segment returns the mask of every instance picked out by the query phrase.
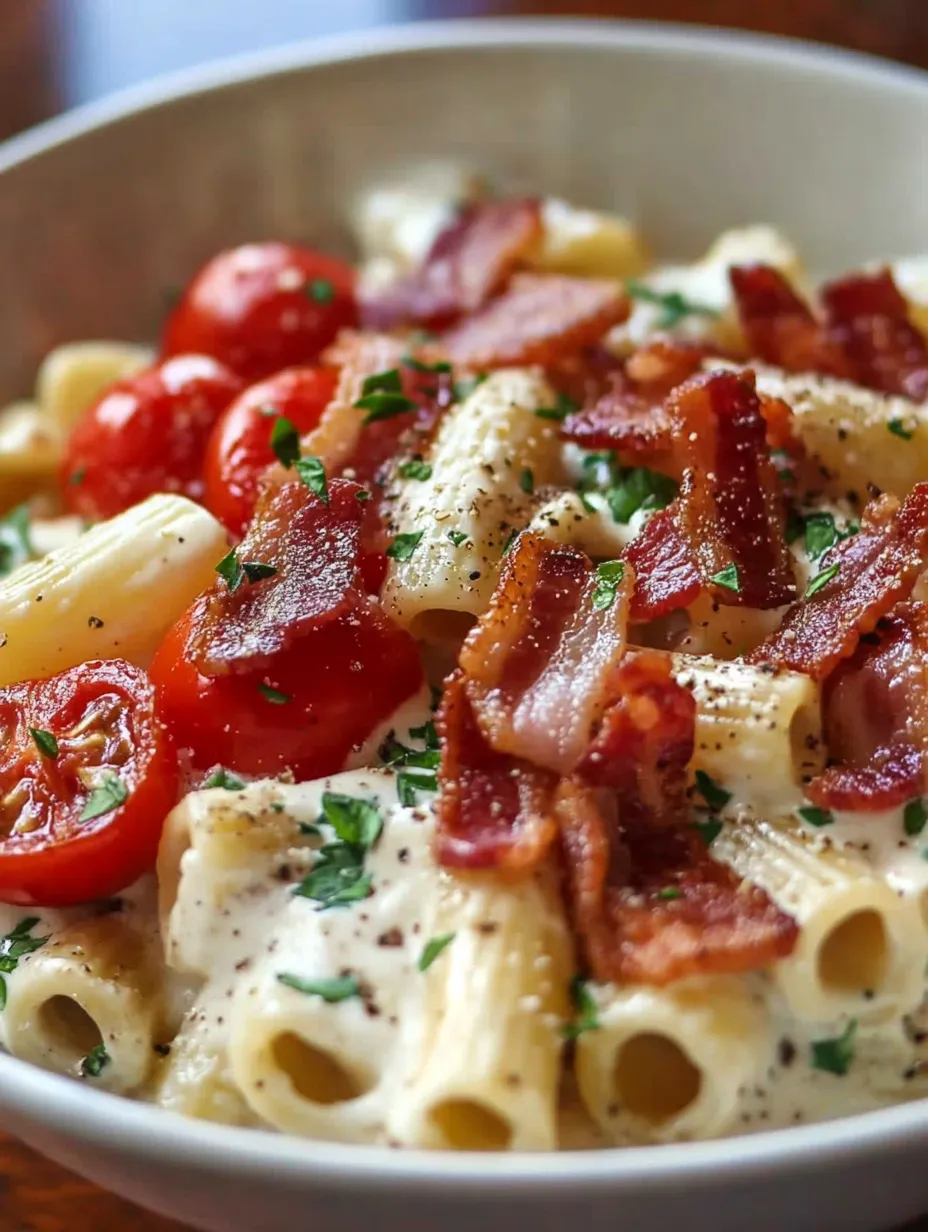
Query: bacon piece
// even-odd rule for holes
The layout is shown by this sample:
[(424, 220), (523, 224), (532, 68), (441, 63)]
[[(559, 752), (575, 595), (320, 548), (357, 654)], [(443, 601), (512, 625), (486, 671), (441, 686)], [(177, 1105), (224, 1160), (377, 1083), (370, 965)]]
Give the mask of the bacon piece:
[(539, 202), (535, 199), (517, 199), (466, 206), (439, 234), (421, 265), (405, 278), (361, 302), (362, 322), (368, 328), (387, 330), (402, 324), (416, 324), (442, 328), (458, 317), (478, 310), (490, 297), (504, 287), (511, 273), (541, 240), (543, 230)]
[(476, 721), (461, 672), (457, 672), (446, 681), (436, 721), (442, 753), (437, 818), (437, 859), (443, 866), (464, 869), (498, 869), (525, 871), (535, 866), (548, 851), (557, 834), (552, 808), (555, 776), (512, 757), (494, 751), (485, 740)]
[(740, 881), (729, 867), (713, 860), (699, 835), (692, 829), (653, 830), (645, 826), (627, 826), (610, 814), (610, 802), (576, 777), (563, 779), (556, 797), (556, 815), (560, 829), (566, 874), (567, 899), (585, 961), (597, 980), (662, 986), (690, 975), (738, 974), (763, 968), (788, 955), (795, 945), (799, 930), (793, 920), (778, 909), (761, 888)]
[(514, 276), (503, 294), (443, 336), (442, 345), (452, 360), (462, 365), (483, 369), (510, 365), (555, 364), (598, 342), (610, 328), (628, 316), (628, 301), (616, 282), (554, 275), (520, 273)]
[(654, 620), (688, 606), (697, 599), (702, 589), (702, 579), (689, 542), (680, 529), (675, 503), (653, 515), (625, 551), (624, 558), (634, 571), (636, 581), (629, 612), (629, 619), (636, 624)]
[(729, 276), (742, 327), (747, 337), (751, 354), (791, 372), (816, 372), (844, 379), (853, 379), (850, 365), (839, 342), (829, 338), (806, 304), (779, 271), (764, 265), (731, 267)]
[(611, 788), (617, 795), (623, 825), (656, 828), (685, 825), (688, 816), (687, 777), (695, 741), (696, 704), (691, 692), (673, 678), (671, 656), (657, 650), (630, 651), (609, 676), (609, 693), (615, 700), (605, 712), (600, 729), (576, 770), (579, 775), (592, 785)]
[(860, 384), (890, 394), (903, 395), (921, 403), (928, 397), (928, 343), (910, 319), (907, 301), (898, 289), (888, 268), (871, 274), (855, 274), (823, 286), (821, 294), (826, 314), (828, 336), (844, 353), (853, 372), (853, 379)]
[(806, 788), (809, 800), (823, 808), (853, 811), (891, 809), (925, 793), (928, 786), (928, 609), (924, 604), (899, 604), (879, 625), (877, 645), (861, 643), (852, 657), (839, 665), (829, 679), (825, 699), (825, 725), (829, 753), (839, 764), (831, 765)]
[(617, 372), (610, 377), (609, 388), (591, 404), (567, 417), (561, 431), (561, 437), (589, 450), (612, 450), (622, 455), (623, 460), (650, 465), (667, 464), (671, 454), (672, 436), (669, 416), (664, 408), (662, 398), (655, 400), (636, 390), (625, 373)]
[(749, 663), (768, 663), (804, 673), (820, 681), (830, 674), (841, 660), (853, 654), (861, 637), (873, 631), (880, 620), (899, 602), (909, 597), (920, 573), (924, 570), (928, 551), (928, 481), (917, 484), (900, 509), (898, 499), (885, 494), (868, 505), (863, 514), (860, 532), (831, 548), (820, 561), (820, 572), (837, 567), (834, 577), (811, 597), (803, 599), (788, 611), (778, 629), (746, 658)]
[(358, 587), (361, 525), (365, 507), (357, 500), (358, 484), (335, 478), (328, 483), (329, 504), (324, 502), (297, 480), (264, 492), (236, 557), (241, 563), (255, 562), (274, 568), (274, 575), (251, 584), (244, 581), (234, 592), (221, 577), (199, 598), (186, 653), (204, 676), (249, 672), (264, 666), (310, 629), (321, 627), (366, 599)]
[(496, 751), (517, 756), (547, 769), (566, 774), (579, 761), (609, 699), (609, 672), (624, 653), (627, 606), (634, 579), (629, 567), (622, 576), (604, 584), (588, 557), (575, 546), (556, 544), (535, 533), (523, 532), (509, 556), (488, 608), (466, 639), (458, 660), (465, 674), (467, 692), (484, 736)]

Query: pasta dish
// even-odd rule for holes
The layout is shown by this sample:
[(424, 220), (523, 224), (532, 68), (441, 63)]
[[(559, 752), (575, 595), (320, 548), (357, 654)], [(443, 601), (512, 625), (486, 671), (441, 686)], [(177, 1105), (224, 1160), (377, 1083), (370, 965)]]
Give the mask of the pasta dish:
[(703, 1139), (849, 1115), (928, 1094), (928, 262), (915, 256), (813, 283), (788, 238), (765, 224), (725, 232), (696, 263), (655, 265), (634, 223), (551, 199), (494, 197), (462, 170), (430, 168), (368, 195), (356, 209), (359, 266), (288, 242), (249, 243), (211, 258), (168, 307), (157, 349), (115, 341), (68, 342), (41, 363), (33, 396), (0, 412), (0, 712), (5, 744), (0, 763), (0, 1043), (22, 1060), (190, 1117), (335, 1141), (433, 1149), (540, 1151)]

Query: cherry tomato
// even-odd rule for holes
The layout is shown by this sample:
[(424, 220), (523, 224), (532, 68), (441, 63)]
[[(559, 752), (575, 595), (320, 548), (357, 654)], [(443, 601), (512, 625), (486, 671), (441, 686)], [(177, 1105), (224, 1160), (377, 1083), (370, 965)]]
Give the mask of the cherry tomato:
[(203, 677), (184, 655), (195, 607), (190, 609), (166, 636), (150, 668), (159, 699), (159, 707), (179, 747), (190, 749), (194, 766), (203, 769), (218, 764), (245, 774), (274, 775), (290, 768), (298, 780), (312, 779), (340, 771), (348, 754), (422, 684), (422, 671), (414, 639), (388, 619), (375, 603), (360, 614), (349, 614), (310, 632), (277, 656), (270, 671), (212, 677)]
[(212, 355), (251, 382), (288, 367), (313, 363), (341, 329), (358, 323), (352, 266), (312, 250), (279, 242), (252, 243), (218, 254), (195, 275), (166, 323), (163, 341), (164, 355), (194, 352)]
[(276, 418), (281, 417), (291, 421), (301, 435), (314, 428), (333, 395), (339, 377), (335, 368), (290, 368), (246, 389), (228, 408), (214, 428), (207, 447), (204, 467), (205, 505), (235, 536), (242, 534), (254, 511), (259, 480), (265, 469), (276, 460), (270, 441)]
[(145, 673), (121, 660), (90, 661), (46, 680), (22, 682), (0, 690), (0, 729), (3, 733), (0, 778), (0, 901), (61, 907), (111, 895), (130, 884), (154, 864), (163, 821), (176, 801), (178, 769), (173, 746), (155, 714), (155, 693)]
[(93, 520), (111, 517), (156, 492), (177, 492), (198, 500), (203, 496), (202, 465), (207, 442), (217, 419), (243, 386), (239, 378), (207, 355), (185, 355), (166, 361), (111, 386), (83, 416), (68, 440), (61, 478), (64, 500), (70, 511)]

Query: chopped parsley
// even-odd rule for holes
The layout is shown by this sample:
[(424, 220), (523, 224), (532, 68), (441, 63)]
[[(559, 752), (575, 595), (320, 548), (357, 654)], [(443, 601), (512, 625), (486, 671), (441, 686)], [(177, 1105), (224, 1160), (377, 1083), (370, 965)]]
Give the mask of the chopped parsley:
[(305, 289), (308, 297), (315, 302), (320, 303), (330, 303), (335, 297), (336, 293), (334, 285), (329, 279), (323, 278), (317, 278), (308, 282)]
[(363, 421), (365, 425), (381, 420), (387, 419), (416, 409), (416, 404), (402, 393), (402, 381), (399, 369), (395, 368), (367, 377), (362, 383), (362, 396), (353, 404), (356, 408), (368, 411)]
[(83, 483), (86, 476), (86, 467), (77, 467), (68, 478), (68, 483), (73, 486), (79, 486)]
[(106, 814), (121, 806), (128, 799), (128, 791), (126, 786), (116, 773), (109, 771), (103, 777), (101, 783), (92, 790), (79, 817), (79, 822), (89, 821)]
[(903, 819), (904, 830), (908, 836), (913, 837), (921, 834), (928, 820), (928, 810), (924, 797), (919, 797), (907, 803), (904, 810)]
[(420, 772), (412, 773), (406, 770), (401, 770), (397, 775), (397, 795), (401, 804), (408, 807), (415, 807), (418, 802), (417, 791), (438, 792), (437, 774), (433, 773), (426, 773)]
[(488, 374), (477, 374), (471, 377), (454, 381), (452, 388), (454, 399), (459, 402), (464, 401), (472, 395), (474, 391), (488, 379)]
[(564, 393), (558, 392), (556, 396), (555, 405), (551, 407), (536, 408), (535, 415), (540, 418), (557, 422), (562, 422), (570, 415), (579, 410), (579, 404)]
[(594, 609), (601, 610), (611, 607), (617, 598), (619, 587), (623, 581), (625, 569), (624, 563), (620, 560), (603, 562), (596, 569), (596, 582), (592, 595), (592, 604)]
[(383, 823), (376, 804), (366, 799), (333, 792), (324, 792), (322, 798), (323, 814), (319, 821), (329, 824), (340, 841), (365, 849), (371, 848), (381, 834)]
[(410, 736), (426, 739), (427, 747), (423, 750), (411, 749), (396, 739), (394, 732), (390, 733), (378, 752), (384, 764), (397, 769), (396, 787), (398, 799), (403, 806), (414, 807), (417, 803), (417, 791), (437, 792), (438, 788), (436, 771), (440, 762), (439, 742), (434, 724), (431, 720), (419, 728), (410, 729)]
[(29, 731), (36, 747), (42, 756), (51, 759), (57, 758), (59, 754), (59, 744), (53, 733), (45, 730), (29, 727)]
[(327, 506), (330, 502), (324, 465), (320, 458), (313, 456), (307, 457), (298, 459), (295, 463), (295, 469), (298, 475), (308, 489), (314, 493)]
[(574, 1039), (585, 1032), (600, 1028), (596, 1003), (589, 989), (587, 978), (578, 972), (572, 979), (569, 986), (570, 999), (575, 1011), (575, 1016), (572, 1022), (566, 1023), (561, 1029), (564, 1036), (569, 1039)]
[(270, 435), (270, 444), (273, 452), (283, 466), (290, 469), (300, 456), (300, 447), (298, 430), (291, 420), (283, 416), (278, 416), (274, 421)]
[(282, 705), (289, 704), (292, 700), (291, 696), (263, 682), (259, 682), (257, 686), (258, 691), (263, 695), (268, 702), (275, 705)]
[(234, 593), (247, 581), (252, 584), (276, 575), (277, 571), (276, 567), (262, 562), (250, 561), (240, 563), (233, 548), (222, 559), (214, 569), (225, 581), (231, 594)]
[(811, 806), (804, 806), (796, 809), (796, 811), (799, 817), (807, 823), (814, 827), (819, 828), (833, 824), (834, 818), (831, 811)]
[(690, 300), (678, 291), (660, 292), (637, 280), (631, 279), (626, 281), (625, 288), (626, 292), (631, 298), (661, 307), (662, 313), (656, 322), (657, 329), (670, 329), (689, 316), (699, 316), (717, 319), (719, 315), (718, 311), (707, 305)]
[(411, 559), (425, 532), (423, 531), (401, 533), (396, 535), (387, 549), (386, 554), (389, 558), (399, 561), (407, 561)]
[(82, 1060), (80, 1064), (80, 1072), (84, 1077), (98, 1078), (105, 1066), (110, 1063), (111, 1058), (102, 1042), (93, 1048)]
[(532, 470), (527, 467), (522, 470), (520, 477), (520, 487), (525, 494), (530, 495), (534, 494), (534, 478)]
[(722, 831), (724, 827), (722, 822), (716, 818), (711, 818), (706, 821), (693, 823), (695, 829), (700, 835), (707, 848), (711, 846), (712, 844)]
[(50, 935), (42, 937), (33, 937), (29, 935), (34, 927), (41, 922), (39, 917), (29, 917), (21, 920), (0, 942), (0, 1010), (5, 1009), (7, 996), (6, 982), (3, 976), (16, 970), (20, 959), (36, 951), (50, 939)]
[(838, 541), (839, 536), (834, 518), (829, 512), (814, 512), (805, 516), (803, 529), (805, 549), (811, 560), (816, 560)]
[(432, 466), (428, 463), (421, 459), (415, 458), (402, 463), (398, 466), (398, 472), (401, 477), (423, 481), (428, 480), (432, 474)]
[(279, 973), (277, 977), (278, 982), (289, 988), (306, 995), (318, 996), (328, 1003), (337, 1003), (360, 996), (360, 983), (356, 975), (350, 973), (336, 977), (310, 980), (288, 973)]
[(911, 440), (914, 435), (914, 429), (910, 429), (906, 428), (902, 420), (897, 418), (889, 420), (887, 426), (888, 430), (895, 435), (906, 441)]
[(448, 374), (452, 372), (452, 365), (444, 360), (431, 365), (420, 361), (411, 356), (407, 355), (402, 360), (403, 365), (417, 372), (425, 374)]
[(361, 392), (363, 396), (379, 393), (402, 393), (402, 380), (398, 367), (369, 376), (363, 380)]
[(731, 799), (733, 794), (717, 784), (704, 770), (696, 770), (694, 776), (696, 788), (711, 809), (722, 810)]
[(839, 571), (839, 564), (836, 563), (821, 571), (809, 582), (804, 597), (807, 599), (812, 597), (829, 584), (837, 575)]
[(713, 583), (735, 593), (740, 593), (741, 587), (739, 571), (736, 564), (731, 563), (715, 574), (711, 576), (709, 580)]
[(813, 1041), (811, 1047), (811, 1063), (813, 1068), (842, 1077), (847, 1073), (854, 1058), (854, 1047), (857, 1028), (857, 1019), (851, 1019), (840, 1036)]
[[(367, 898), (371, 892), (371, 876), (364, 871), (365, 854), (376, 842), (382, 830), (382, 819), (375, 803), (365, 799), (332, 792), (324, 792), (322, 798), (322, 813), (314, 830), (320, 834), (319, 827), (325, 825), (332, 828), (335, 841), (327, 842), (318, 850), (316, 861), (308, 874), (292, 891), (298, 896), (312, 899), (320, 903), (320, 910), (344, 905)], [(301, 832), (312, 833), (301, 825)]]
[(657, 891), (656, 896), (659, 900), (672, 901), (683, 897), (682, 891), (678, 888), (673, 886), (667, 886)]
[(427, 749), (436, 749), (440, 746), (434, 720), (429, 719), (423, 725), (409, 728), (409, 734), (415, 739), (421, 739), (425, 741)]
[(20, 504), (12, 509), (0, 519), (0, 576), (5, 576), (21, 564), (28, 560), (35, 554), (30, 534), (30, 518), (29, 509), (26, 504)]
[(639, 510), (655, 510), (666, 507), (674, 498), (677, 492), (677, 485), (673, 480), (645, 467), (623, 468), (617, 461), (613, 452), (607, 451), (587, 454), (582, 463), (583, 473), (578, 488), (585, 507), (591, 512), (596, 509), (587, 499), (590, 493), (598, 493), (604, 497), (614, 521), (625, 526)]
[(455, 931), (431, 938), (424, 947), (417, 964), (418, 969), (421, 973), (427, 971), (438, 957), (454, 940), (456, 936)]
[(220, 788), (233, 791), (242, 791), (246, 786), (245, 781), (235, 774), (223, 767), (218, 765), (201, 785), (202, 789), (211, 788)]
[(460, 530), (456, 530), (452, 529), (447, 532), (447, 537), (452, 544), (457, 547), (466, 541), (469, 537), (467, 533)]
[(519, 529), (513, 528), (509, 533), (503, 544), (501, 551), (501, 555), (504, 557), (508, 554), (519, 534)]

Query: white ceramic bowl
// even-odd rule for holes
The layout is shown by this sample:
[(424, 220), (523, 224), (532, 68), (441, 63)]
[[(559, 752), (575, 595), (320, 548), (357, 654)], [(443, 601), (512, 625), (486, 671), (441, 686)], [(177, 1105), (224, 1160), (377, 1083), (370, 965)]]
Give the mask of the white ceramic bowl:
[[(666, 252), (694, 253), (724, 226), (755, 220), (777, 221), (818, 267), (834, 270), (866, 257), (928, 250), (928, 77), (866, 59), (795, 44), (645, 25), (489, 22), (412, 27), (295, 47), (171, 79), (54, 122), (0, 149), (0, 398), (25, 392), (37, 361), (52, 344), (77, 337), (151, 335), (160, 312), (159, 291), (185, 278), (198, 261), (227, 243), (272, 236), (307, 238), (323, 245), (343, 244), (345, 204), (359, 190), (424, 159), (449, 158), (487, 171), (501, 188), (550, 192), (639, 216)], [(829, 1124), (705, 1144), (552, 1156), (427, 1155), (302, 1141), (182, 1120), (0, 1058), (0, 1107), (5, 1128), (66, 1165), (154, 1209), (217, 1232), (345, 1232), (366, 1226), (415, 1232), (456, 1232), (479, 1226), (559, 1232), (566, 1226), (656, 1232), (676, 1228), (763, 1232), (874, 1232), (928, 1210), (928, 1101)]]

